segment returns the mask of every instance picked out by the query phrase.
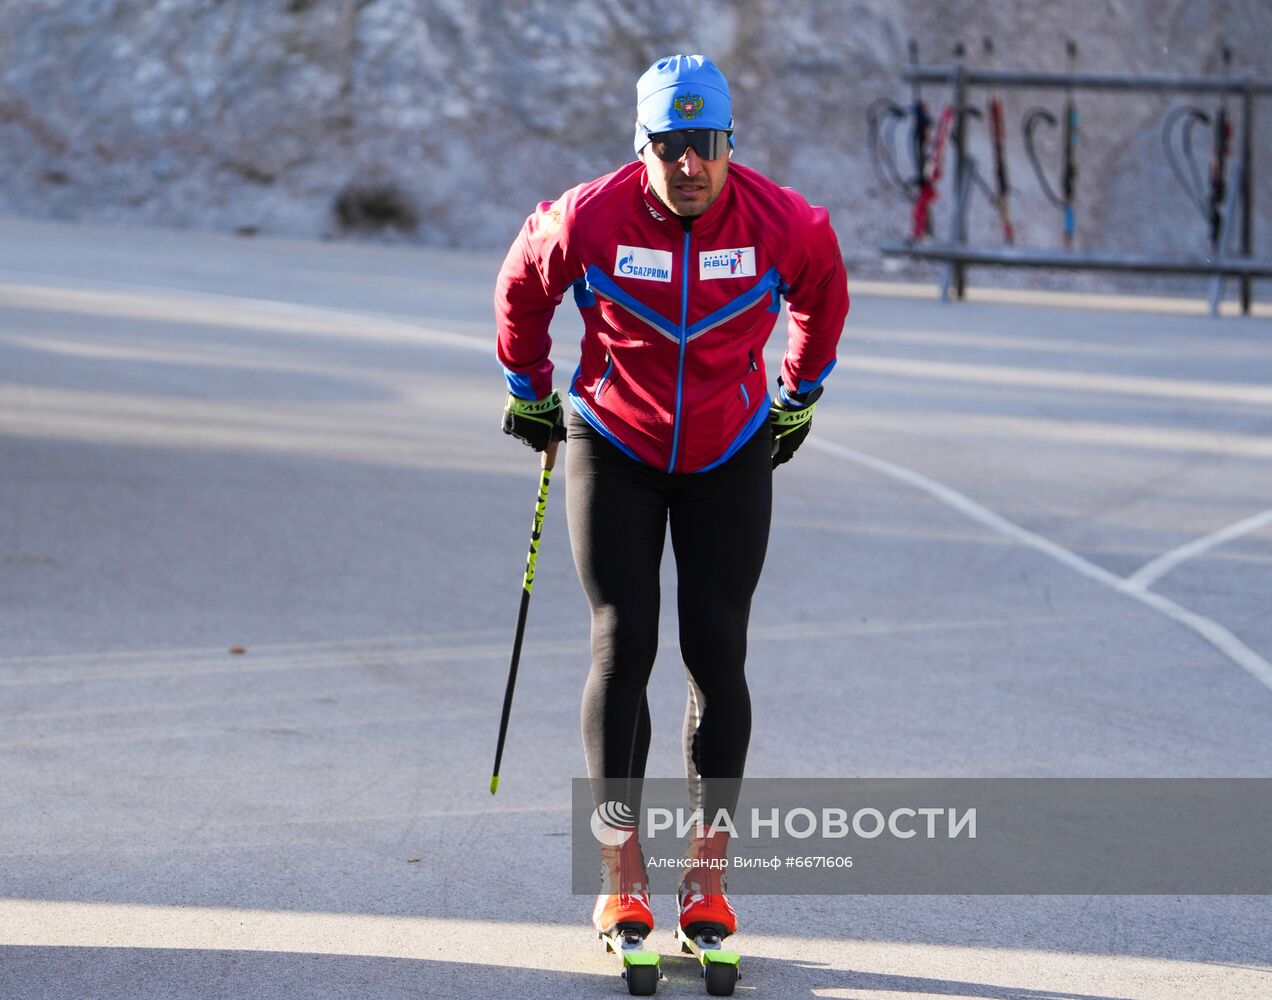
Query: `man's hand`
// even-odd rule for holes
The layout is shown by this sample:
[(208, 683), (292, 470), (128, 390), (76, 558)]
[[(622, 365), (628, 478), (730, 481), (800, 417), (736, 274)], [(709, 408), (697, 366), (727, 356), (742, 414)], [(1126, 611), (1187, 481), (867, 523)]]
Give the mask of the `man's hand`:
[(536, 451), (541, 452), (546, 450), (550, 441), (562, 441), (566, 435), (559, 392), (554, 390), (550, 395), (540, 400), (525, 400), (509, 393), (503, 414), (502, 427), (504, 433), (512, 435)]
[(803, 394), (789, 392), (778, 377), (779, 393), (772, 399), (769, 414), (769, 425), (772, 436), (772, 459), (774, 468), (790, 460), (810, 431), (813, 412), (817, 401), (823, 393), (823, 387), (819, 386)]

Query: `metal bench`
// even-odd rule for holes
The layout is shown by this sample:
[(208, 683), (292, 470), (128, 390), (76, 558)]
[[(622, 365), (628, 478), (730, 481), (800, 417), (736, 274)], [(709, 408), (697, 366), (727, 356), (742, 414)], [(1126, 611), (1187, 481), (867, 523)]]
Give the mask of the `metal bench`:
[(904, 256), (956, 265), (948, 269), (941, 288), (941, 300), (948, 301), (952, 283), (958, 297), (962, 297), (962, 270), (971, 265), (1079, 270), (1101, 270), (1114, 272), (1208, 276), (1216, 279), (1210, 303), (1212, 313), (1216, 313), (1222, 296), (1222, 281), (1226, 278), (1272, 278), (1272, 259), (1234, 256), (1177, 256), (1106, 252), (1081, 252), (1047, 249), (998, 246), (979, 246), (947, 242), (917, 243), (897, 241), (883, 244), (879, 249), (885, 256)]

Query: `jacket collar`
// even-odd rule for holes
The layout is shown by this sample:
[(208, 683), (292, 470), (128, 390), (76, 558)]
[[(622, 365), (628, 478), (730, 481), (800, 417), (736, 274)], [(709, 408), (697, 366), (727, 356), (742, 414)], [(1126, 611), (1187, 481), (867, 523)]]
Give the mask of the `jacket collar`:
[[(708, 238), (715, 234), (728, 211), (728, 204), (731, 200), (733, 183), (730, 170), (720, 194), (706, 212), (692, 220), (692, 233), (699, 238)], [(684, 231), (682, 219), (670, 211), (653, 192), (649, 185), (647, 170), (642, 166), (640, 177), (645, 208), (653, 219), (670, 234), (681, 235)]]

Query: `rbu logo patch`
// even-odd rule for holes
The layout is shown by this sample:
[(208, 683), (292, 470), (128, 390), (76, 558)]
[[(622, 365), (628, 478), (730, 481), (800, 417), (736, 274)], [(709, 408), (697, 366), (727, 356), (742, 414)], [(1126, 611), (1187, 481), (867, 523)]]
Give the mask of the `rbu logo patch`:
[(739, 248), (701, 252), (699, 258), (700, 267), (699, 276), (701, 280), (740, 277), (754, 277), (756, 273), (755, 247)]
[(665, 282), (670, 282), (673, 258), (672, 252), (647, 248), (618, 245), (615, 266), (615, 276)]

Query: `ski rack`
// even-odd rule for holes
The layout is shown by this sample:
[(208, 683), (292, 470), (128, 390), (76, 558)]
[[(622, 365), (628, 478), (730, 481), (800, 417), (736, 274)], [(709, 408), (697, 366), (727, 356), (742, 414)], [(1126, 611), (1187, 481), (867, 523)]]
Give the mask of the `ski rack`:
[[(1240, 147), (1236, 165), (1236, 182), (1230, 189), (1218, 251), (1190, 256), (1037, 249), (1008, 246), (974, 246), (967, 244), (967, 212), (977, 165), (966, 149), (966, 129), (956, 126), (951, 140), (955, 156), (950, 240), (934, 243), (891, 241), (880, 246), (882, 254), (945, 262), (946, 269), (941, 288), (941, 301), (965, 298), (967, 269), (973, 265), (1213, 276), (1210, 313), (1217, 316), (1226, 278), (1239, 280), (1241, 311), (1248, 316), (1252, 305), (1252, 285), (1254, 278), (1272, 278), (1272, 258), (1253, 257), (1254, 140), (1255, 98), (1272, 95), (1272, 81), (1256, 79), (1253, 75), (1235, 76), (1130, 75), (1081, 72), (971, 70), (961, 58), (952, 65), (907, 67), (899, 72), (904, 83), (948, 84), (952, 89), (956, 119), (962, 123), (969, 108), (968, 91), (972, 86), (1053, 90), (1125, 91), (1147, 93), (1232, 94), (1240, 96)], [(1239, 215), (1239, 250), (1231, 252), (1233, 220)]]

